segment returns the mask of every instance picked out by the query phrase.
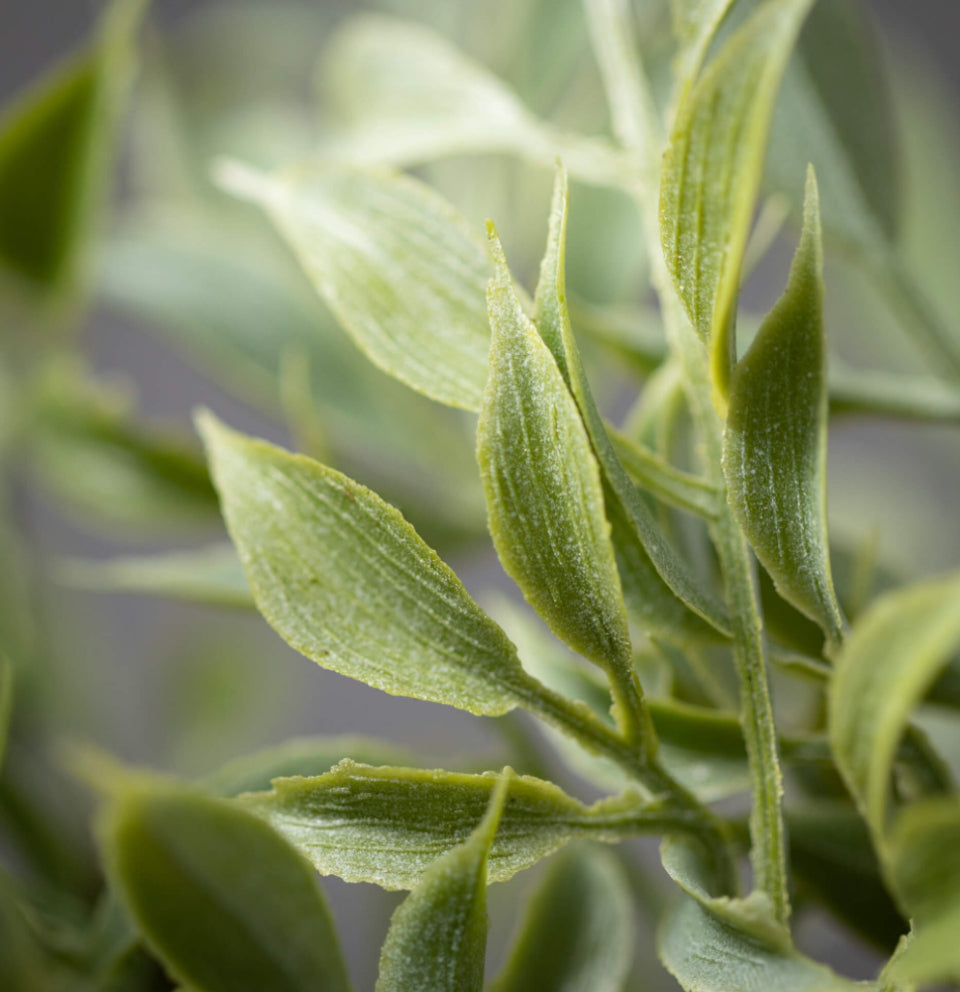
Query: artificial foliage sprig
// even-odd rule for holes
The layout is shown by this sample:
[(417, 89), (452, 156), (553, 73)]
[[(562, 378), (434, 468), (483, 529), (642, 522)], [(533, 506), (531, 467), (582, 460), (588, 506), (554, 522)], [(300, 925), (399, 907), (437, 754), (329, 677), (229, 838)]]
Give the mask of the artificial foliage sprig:
[[(0, 874), (0, 986), (7, 990), (347, 991), (354, 987), (319, 874), (407, 893), (375, 935), (378, 992), (606, 992), (676, 983), (690, 992), (898, 992), (960, 980), (960, 803), (954, 778), (960, 756), (945, 724), (959, 708), (960, 582), (884, 568), (870, 539), (852, 543), (828, 527), (828, 430), (843, 413), (957, 425), (960, 336), (941, 316), (903, 237), (893, 194), (896, 146), (880, 51), (862, 14), (846, 0), (685, 0), (634, 6), (624, 0), (522, 0), (528, 31), (508, 83), (434, 29), (381, 14), (347, 17), (330, 32), (317, 78), (326, 116), (319, 142), (286, 91), (291, 68), (261, 63), (267, 121), (252, 109), (244, 58), (232, 64), (223, 45), (250, 12), (212, 15), (209, 93), (192, 103), (188, 69), (138, 43), (139, 0), (112, 0), (90, 47), (17, 100), (0, 131), (0, 300), (17, 332), (0, 340), (0, 410), (22, 410), (0, 433), (0, 465), (12, 480), (25, 452), (42, 487), (84, 518), (139, 535), (222, 518), (229, 541), (104, 561), (58, 560), (55, 580), (83, 589), (145, 594), (256, 613), (301, 656), (375, 689), (493, 720), (503, 753), (439, 758), (363, 735), (303, 737), (180, 777), (135, 771), (75, 745), (52, 747), (45, 700), (50, 644), (18, 565), (0, 577), (0, 835), (16, 860)], [(284, 421), (297, 452), (238, 431), (207, 409), (194, 415), (199, 442), (143, 422), (127, 390), (90, 374), (67, 328), (91, 293), (152, 321), (225, 387)], [(854, 270), (937, 374), (881, 368), (894, 346), (877, 334), (877, 356), (839, 363), (830, 300)], [(98, 791), (95, 863), (37, 796), (35, 752), (55, 750)], [(876, 973), (857, 983), (796, 944), (797, 922), (815, 906), (875, 946)], [(517, 595), (473, 595), (446, 561), (463, 544), (491, 545)], [(502, 884), (525, 892), (512, 945), (489, 976), (486, 913)], [(130, 199), (110, 225), (104, 195), (124, 101), (131, 100)], [(764, 314), (752, 314), (742, 287), (782, 243), (794, 254), (781, 296)], [(246, 28), (275, 31), (289, 49), (338, 13), (272, 6)], [(1, 500), (0, 545), (10, 563), (30, 556)], [(624, 842), (659, 837), (659, 865)], [(652, 916), (656, 945), (637, 942), (638, 916)], [(568, 16), (567, 48), (542, 28)], [(614, 389), (633, 392), (627, 416), (608, 400)], [(279, 106), (297, 125), (281, 135)]]

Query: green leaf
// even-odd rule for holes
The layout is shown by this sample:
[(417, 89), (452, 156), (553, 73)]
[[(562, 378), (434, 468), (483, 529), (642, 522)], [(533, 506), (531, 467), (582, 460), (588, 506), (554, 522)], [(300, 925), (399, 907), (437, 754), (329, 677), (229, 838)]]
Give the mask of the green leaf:
[(526, 992), (532, 988), (542, 992), (619, 992), (623, 986), (632, 961), (635, 930), (632, 897), (621, 865), (613, 855), (593, 847), (580, 846), (553, 861), (547, 875), (533, 895), (504, 969), (491, 986), (491, 992)]
[(29, 925), (25, 909), (15, 896), (13, 886), (5, 870), (0, 870), (0, 948), (4, 949), (0, 957), (0, 986), (7, 992), (33, 992), (48, 989), (51, 977), (45, 964), (42, 951)]
[(260, 819), (226, 802), (166, 783), (129, 785), (111, 800), (101, 818), (99, 833), (109, 873), (147, 941), (176, 979), (201, 992), (238, 989), (348, 992), (350, 986), (326, 901), (308, 865)]
[(323, 155), (357, 163), (387, 163), (403, 168), (446, 157), (480, 153), (505, 153), (550, 166), (561, 153), (577, 179), (605, 185), (624, 185), (630, 174), (630, 164), (618, 149), (603, 140), (565, 133), (538, 119), (504, 82), (431, 29), (414, 22), (366, 13), (346, 22), (325, 47), (320, 76), (321, 93), (335, 120), (336, 132), (322, 147)]
[(412, 754), (390, 742), (354, 735), (295, 738), (275, 746), (231, 760), (216, 771), (204, 777), (201, 784), (207, 790), (220, 796), (235, 796), (248, 792), (269, 791), (273, 779), (316, 776), (327, 772), (345, 758), (364, 764), (377, 765), (417, 764), (417, 760)]
[(115, 132), (133, 73), (135, 37), (147, 0), (115, 0), (105, 10), (90, 48), (42, 77), (6, 110), (0, 125), (0, 264), (42, 290), (74, 289), (82, 276), (80, 256), (108, 187)]
[(572, 332), (566, 299), (565, 276), (565, 251), (568, 198), (566, 175), (561, 165), (556, 176), (547, 245), (535, 298), (535, 325), (554, 358), (576, 402), (601, 469), (605, 485), (606, 511), (611, 525), (619, 572), (627, 605), (643, 629), (676, 641), (716, 637), (711, 629), (728, 630), (724, 608), (695, 582), (686, 563), (677, 555), (618, 458), (591, 393)]
[(756, 890), (747, 898), (712, 897), (713, 880), (700, 850), (688, 841), (668, 838), (661, 847), (664, 867), (686, 893), (661, 922), (658, 934), (658, 952), (662, 962), (687, 992), (741, 992), (745, 989), (775, 990), (781, 992), (864, 992), (875, 987), (849, 981), (835, 975), (827, 968), (797, 953), (793, 948), (789, 933), (774, 917), (772, 903), (767, 895)]
[(211, 521), (216, 518), (216, 496), (206, 467), (193, 439), (173, 429), (149, 426), (133, 421), (134, 411), (129, 392), (121, 385), (91, 381), (71, 365), (56, 364), (47, 369), (39, 389), (35, 451), (44, 480), (60, 497), (89, 517), (114, 525), (159, 528)]
[(731, 506), (741, 527), (783, 598), (820, 624), (830, 641), (840, 642), (844, 623), (833, 586), (827, 534), (826, 493), (827, 403), (823, 310), (822, 251), (816, 181), (812, 169), (808, 172), (804, 227), (785, 292), (766, 319), (746, 355), (735, 367), (730, 385), (728, 416), (724, 441), (723, 465)]
[(556, 635), (593, 662), (607, 669), (625, 670), (630, 667), (630, 642), (625, 608), (605, 511), (600, 472), (575, 402), (549, 349), (524, 313), (512, 283), (503, 250), (491, 224), (490, 243), (496, 274), (487, 292), (492, 333), (490, 371), (478, 426), (478, 458), (486, 496), (491, 534), (503, 566)]
[(679, 296), (701, 340), (710, 346), (715, 388), (718, 398), (725, 395), (729, 370), (735, 357), (734, 332), (741, 266), (761, 180), (768, 133), (779, 84), (798, 33), (812, 0), (768, 0), (728, 39), (692, 88), (687, 90), (679, 106), (664, 161), (661, 182), (660, 211), (661, 240), (667, 265)]
[(227, 526), (242, 561), (256, 604), (271, 625), (297, 650), (324, 666), (389, 692), (454, 705), (478, 714), (499, 715), (511, 710), (530, 683), (508, 638), (476, 605), (457, 578), (395, 509), (369, 490), (332, 469), (231, 431), (209, 414), (202, 414), (197, 423), (206, 443)]
[(486, 378), (489, 338), (484, 289), (492, 271), (485, 251), (463, 219), (437, 193), (416, 180), (396, 174), (331, 165), (300, 164), (270, 176), (228, 162), (218, 171), (221, 184), (237, 195), (261, 204), (294, 250), (315, 287), (346, 330), (375, 364), (424, 395), (453, 406), (476, 411), (480, 407)]
[(512, 775), (509, 768), (504, 770), (492, 794), (483, 818), (464, 843), (450, 851), (428, 869), (419, 884), (394, 913), (381, 951), (376, 992), (409, 992), (420, 989), (442, 992), (481, 992), (483, 986), (484, 962), (488, 924), (486, 908), (487, 867), (492, 845), (500, 824)]
[[(371, 881), (389, 890), (414, 888), (432, 862), (463, 841), (480, 818), (498, 781), (495, 775), (358, 765), (347, 759), (326, 774), (313, 778), (277, 779), (272, 792), (243, 796), (237, 801), (264, 818), (306, 856), (322, 874), (334, 874), (347, 881)], [(582, 806), (551, 783), (525, 776), (514, 776), (511, 781), (501, 824), (490, 855), (489, 880), (503, 881), (580, 836), (612, 841), (626, 828), (640, 832), (662, 829), (672, 818), (658, 803), (637, 807), (635, 795), (603, 800), (591, 807)]]
[(75, 587), (84, 589), (146, 595), (211, 605), (252, 609), (255, 605), (240, 562), (231, 544), (216, 544), (201, 549), (140, 556), (130, 556), (101, 560), (68, 559), (62, 563), (58, 571), (59, 580)]
[(829, 723), (831, 743), (837, 764), (876, 837), (885, 835), (890, 776), (897, 749), (912, 712), (960, 645), (960, 579), (955, 576), (917, 584), (883, 597), (856, 623), (837, 661), (830, 688)]
[(892, 885), (913, 920), (913, 931), (909, 943), (889, 966), (888, 976), (895, 981), (921, 984), (960, 979), (960, 950), (956, 936), (960, 929), (960, 799), (951, 797), (930, 799), (910, 805), (899, 815), (890, 838), (887, 858)]

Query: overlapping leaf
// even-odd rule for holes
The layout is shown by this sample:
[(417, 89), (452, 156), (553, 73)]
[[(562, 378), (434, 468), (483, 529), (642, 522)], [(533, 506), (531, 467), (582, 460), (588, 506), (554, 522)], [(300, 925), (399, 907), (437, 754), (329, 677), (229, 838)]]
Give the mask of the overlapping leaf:
[(661, 239), (666, 262), (679, 296), (701, 340), (710, 343), (714, 380), (719, 395), (724, 395), (735, 345), (733, 333), (741, 266), (761, 178), (767, 138), (779, 84), (795, 40), (812, 0), (768, 0), (730, 37), (680, 103), (665, 157), (661, 181), (660, 215)]
[(711, 627), (724, 632), (728, 626), (722, 606), (694, 580), (687, 565), (675, 552), (617, 456), (590, 391), (570, 325), (565, 286), (565, 247), (568, 198), (565, 170), (559, 168), (555, 184), (548, 240), (535, 299), (535, 325), (564, 377), (579, 410), (604, 479), (606, 510), (613, 532), (613, 541), (627, 605), (643, 628), (673, 640), (716, 637)]
[(605, 511), (600, 471), (575, 402), (549, 349), (525, 314), (515, 292), (500, 242), (491, 230), (491, 246), (496, 274), (487, 292), (492, 334), (489, 375), (478, 427), (478, 457), (486, 495), (491, 533), (501, 562), (534, 607), (561, 639), (604, 668), (626, 670), (630, 667), (630, 645), (625, 608)]
[(455, 705), (478, 714), (499, 715), (512, 709), (528, 683), (511, 642), (471, 599), (455, 575), (422, 540), (398, 512), (365, 487), (316, 462), (235, 433), (206, 413), (200, 420), (227, 525), (244, 566), (257, 607), (286, 641), (319, 664), (392, 693)]
[(228, 803), (164, 783), (159, 785), (130, 785), (110, 801), (100, 823), (100, 836), (109, 872), (148, 943), (175, 977), (193, 989), (215, 992), (237, 989), (348, 992), (350, 986), (326, 901), (305, 861), (257, 817)]
[(827, 535), (826, 493), (827, 400), (823, 314), (822, 251), (816, 182), (811, 171), (808, 175), (804, 228), (785, 292), (763, 324), (749, 350), (734, 370), (730, 389), (723, 462), (730, 502), (741, 527), (784, 598), (821, 625), (830, 641), (839, 642), (844, 624), (832, 582)]
[[(344, 761), (324, 776), (276, 780), (272, 792), (246, 795), (237, 801), (264, 818), (311, 860), (320, 873), (334, 874), (346, 880), (374, 882), (387, 889), (409, 889), (416, 885), (432, 863), (464, 840), (482, 816), (497, 783), (496, 776), (390, 767), (372, 767)], [(638, 808), (635, 796), (602, 801), (593, 807), (584, 807), (551, 783), (524, 776), (512, 777), (501, 823), (490, 853), (489, 879), (503, 881), (579, 836), (611, 841), (628, 821), (636, 831), (663, 829), (672, 817), (658, 804)]]
[(376, 992), (407, 992), (414, 989), (430, 989), (439, 992), (482, 992), (488, 922), (486, 908), (487, 866), (490, 853), (501, 819), (512, 773), (506, 768), (491, 796), (483, 818), (464, 843), (453, 849), (429, 868), (418, 885), (394, 913), (381, 953)]
[(52, 291), (69, 288), (80, 278), (80, 253), (107, 186), (114, 134), (133, 70), (134, 40), (147, 0), (115, 0), (105, 11), (92, 46), (42, 78), (6, 111), (0, 129), (0, 263), (39, 288)]
[(298, 256), (315, 287), (347, 331), (375, 364), (420, 392), (449, 405), (474, 410), (480, 407), (486, 375), (489, 338), (484, 292), (491, 272), (485, 250), (453, 208), (429, 187), (409, 177), (358, 168), (304, 163), (270, 177), (229, 162), (220, 171), (221, 182), (234, 193), (262, 204)]
[(491, 986), (491, 992), (524, 992), (535, 988), (542, 992), (620, 992), (631, 964), (635, 938), (632, 899), (622, 866), (612, 855), (597, 848), (582, 846), (560, 856), (551, 866), (549, 872), (533, 895), (504, 969)]

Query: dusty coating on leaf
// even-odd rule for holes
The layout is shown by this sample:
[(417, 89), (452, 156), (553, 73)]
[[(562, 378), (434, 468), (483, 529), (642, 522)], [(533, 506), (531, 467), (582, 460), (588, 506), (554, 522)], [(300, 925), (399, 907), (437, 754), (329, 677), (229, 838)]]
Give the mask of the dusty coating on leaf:
[(197, 419), (207, 447), (227, 526), (241, 559), (258, 609), (289, 644), (319, 664), (391, 693), (453, 705), (477, 714), (500, 715), (517, 705), (516, 692), (528, 684), (511, 641), (473, 602), (456, 576), (420, 538), (397, 510), (355, 481), (304, 456), (298, 456), (231, 431), (207, 413)]
[(487, 861), (502, 815), (512, 773), (507, 767), (499, 778), (490, 798), (483, 818), (464, 843), (451, 851), (429, 868), (421, 882), (394, 913), (382, 950), (376, 992), (408, 992), (412, 989), (429, 989), (433, 992), (482, 992), (488, 922), (486, 908)]
[(731, 505), (739, 523), (782, 596), (818, 623), (834, 644), (842, 638), (844, 623), (833, 587), (829, 556), (826, 502), (827, 394), (823, 307), (822, 254), (819, 209), (815, 177), (809, 171), (803, 233), (784, 294), (764, 322), (752, 346), (736, 368), (732, 379), (723, 463)]
[(503, 566), (556, 635), (597, 664), (606, 667), (628, 666), (630, 649), (627, 621), (605, 508), (599, 469), (578, 409), (547, 346), (521, 309), (499, 241), (491, 226), (490, 238), (496, 273), (487, 292), (492, 332), (489, 376), (478, 428), (478, 456), (494, 543)]
[[(347, 881), (373, 882), (387, 889), (413, 889), (431, 863), (464, 840), (483, 814), (498, 779), (494, 774), (473, 775), (437, 770), (367, 766), (344, 760), (324, 776), (275, 780), (272, 792), (248, 794), (239, 801), (267, 821), (305, 855), (321, 873), (337, 875)], [(612, 841), (620, 834), (596, 822), (595, 814), (637, 810), (635, 796), (603, 800), (593, 807), (584, 807), (554, 784), (530, 777), (512, 776), (501, 822), (489, 856), (489, 880), (504, 881), (566, 844), (572, 838), (583, 836)], [(653, 802), (645, 813), (636, 813), (637, 821), (648, 814), (651, 825), (663, 822), (663, 809)]]

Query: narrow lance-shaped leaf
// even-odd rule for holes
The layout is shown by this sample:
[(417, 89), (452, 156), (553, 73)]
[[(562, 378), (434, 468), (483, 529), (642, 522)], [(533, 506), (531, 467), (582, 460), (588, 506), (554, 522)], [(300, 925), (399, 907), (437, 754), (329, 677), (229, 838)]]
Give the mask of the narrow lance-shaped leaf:
[(304, 456), (297, 456), (229, 430), (208, 413), (199, 419), (228, 528), (245, 569), (256, 604), (271, 625), (297, 650), (324, 666), (394, 694), (447, 703), (478, 714), (501, 715), (517, 705), (517, 693), (530, 685), (511, 642), (497, 625), (481, 611), (452, 572), (393, 507), (353, 480)]
[(486, 496), (491, 532), (501, 563), (558, 637), (599, 666), (626, 672), (631, 666), (627, 619), (605, 509), (599, 469), (574, 400), (551, 353), (524, 312), (515, 292), (499, 238), (490, 226), (490, 242), (496, 274), (487, 291), (492, 333), (489, 375), (478, 427), (478, 458)]
[(954, 577), (918, 584), (883, 597), (858, 621), (838, 658), (830, 688), (829, 711), (830, 740), (838, 766), (876, 837), (884, 837), (891, 772), (897, 749), (911, 713), (960, 646), (960, 579)]
[(686, 89), (692, 86), (711, 42), (727, 14), (734, 4), (734, 0), (672, 0), (671, 6), (675, 33), (679, 43), (679, 50), (674, 63), (674, 76), (679, 86)]
[(827, 400), (823, 314), (822, 249), (817, 184), (812, 169), (808, 173), (803, 232), (784, 294), (764, 321), (746, 356), (736, 366), (731, 382), (723, 461), (731, 507), (763, 566), (772, 577), (781, 596), (820, 625), (832, 643), (841, 640), (844, 623), (833, 586), (827, 535), (826, 490)]
[(312, 163), (298, 165), (271, 176), (228, 162), (219, 171), (220, 181), (230, 192), (262, 204), (297, 256), (318, 291), (348, 333), (375, 364), (414, 389), (441, 402), (473, 411), (480, 408), (486, 378), (489, 341), (484, 292), (492, 270), (483, 247), (464, 221), (444, 199), (420, 181), (387, 172)]
[(635, 938), (632, 897), (621, 865), (613, 855), (597, 848), (582, 846), (559, 857), (531, 899), (515, 943), (503, 971), (492, 984), (491, 992), (527, 992), (533, 988), (541, 992), (620, 992), (630, 968)]
[(722, 402), (735, 351), (734, 329), (741, 267), (761, 179), (769, 129), (779, 84), (798, 33), (812, 0), (768, 0), (730, 37), (680, 103), (665, 157), (661, 181), (660, 214), (661, 239), (666, 262), (679, 296), (701, 340), (710, 346), (716, 396)]
[(484, 962), (488, 924), (486, 908), (487, 867), (490, 850), (500, 823), (512, 773), (507, 767), (493, 792), (484, 817), (467, 840), (431, 866), (420, 883), (394, 913), (381, 953), (376, 992), (410, 992), (417, 989), (429, 989), (433, 992), (480, 992), (483, 986)]
[[(391, 767), (371, 767), (346, 760), (323, 776), (275, 780), (272, 791), (239, 797), (238, 801), (262, 817), (306, 855), (321, 873), (337, 875), (345, 880), (373, 882), (387, 889), (409, 889), (416, 885), (431, 863), (465, 840), (485, 809), (498, 779), (493, 775)], [(635, 794), (603, 800), (591, 807), (582, 806), (552, 783), (526, 776), (512, 777), (500, 828), (490, 853), (489, 878), (502, 882), (579, 836), (613, 842), (626, 833), (660, 832), (683, 821), (659, 803), (640, 804)]]
[(564, 377), (575, 400), (602, 472), (606, 495), (606, 509), (613, 531), (617, 560), (627, 604), (645, 629), (672, 640), (710, 639), (728, 631), (728, 622), (722, 605), (693, 579), (690, 570), (672, 547), (618, 458), (590, 390), (571, 328), (565, 288), (565, 261), (568, 196), (566, 174), (561, 164), (555, 180), (548, 239), (535, 298), (535, 324)]
[(42, 290), (55, 291), (71, 287), (78, 277), (79, 255), (107, 184), (114, 133), (133, 71), (133, 40), (147, 0), (115, 0), (106, 8), (92, 46), (42, 78), (5, 112), (0, 127), (0, 263)]
[(176, 979), (193, 989), (216, 992), (239, 989), (268, 992), (349, 992), (350, 987), (329, 910), (308, 864), (260, 819), (232, 805), (168, 783), (127, 785), (110, 802), (101, 819), (99, 833), (109, 873), (150, 946)]

